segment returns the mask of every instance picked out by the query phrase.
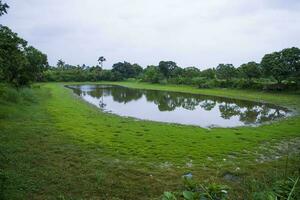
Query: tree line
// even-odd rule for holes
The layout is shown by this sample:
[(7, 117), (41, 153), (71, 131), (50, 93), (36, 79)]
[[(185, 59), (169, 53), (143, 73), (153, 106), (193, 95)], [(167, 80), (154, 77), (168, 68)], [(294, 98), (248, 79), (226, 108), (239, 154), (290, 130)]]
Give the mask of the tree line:
[(295, 46), (290, 48), (286, 48), (280, 51), (264, 55), (260, 63), (252, 61), (236, 67), (232, 64), (220, 64), (215, 67), (201, 70), (196, 67), (190, 67), (182, 68), (172, 61), (160, 61), (158, 65), (151, 65), (143, 68), (138, 64), (132, 64), (126, 61), (113, 64), (112, 69), (110, 70), (102, 68), (103, 63), (106, 59), (103, 56), (98, 59), (99, 65), (94, 66), (80, 65), (74, 66), (67, 64), (63, 61), (59, 60), (56, 66), (50, 68), (44, 72), (44, 81), (120, 81), (128, 79), (135, 79), (139, 81), (164, 84), (166, 83), (177, 84), (196, 85), (201, 88), (223, 87), (236, 88), (245, 88), (260, 89), (275, 90), (298, 89), (300, 85), (300, 49)]
[[(184, 68), (179, 66), (174, 61), (161, 61), (156, 65), (150, 65), (144, 68), (137, 63), (132, 64), (126, 61), (113, 64), (112, 69), (103, 69), (103, 64), (106, 60), (104, 56), (98, 57), (98, 64), (94, 66), (82, 65), (71, 65), (62, 60), (58, 60), (56, 66), (49, 66), (47, 59), (47, 55), (32, 46), (28, 45), (27, 41), (21, 38), (8, 27), (0, 24), (0, 81), (9, 83), (17, 87), (30, 84), (35, 81), (61, 81), (65, 82), (72, 81), (119, 81), (129, 79), (135, 79), (139, 81), (166, 84), (164, 83), (178, 84), (195, 85), (201, 88), (223, 87), (236, 88), (246, 88), (276, 90), (299, 89), (300, 83), (300, 49), (296, 47), (286, 48), (280, 51), (271, 53), (264, 55), (260, 63), (252, 61), (236, 67), (232, 64), (223, 64), (203, 70), (193, 66)], [(8, 5), (0, 0), (0, 17), (7, 13)]]

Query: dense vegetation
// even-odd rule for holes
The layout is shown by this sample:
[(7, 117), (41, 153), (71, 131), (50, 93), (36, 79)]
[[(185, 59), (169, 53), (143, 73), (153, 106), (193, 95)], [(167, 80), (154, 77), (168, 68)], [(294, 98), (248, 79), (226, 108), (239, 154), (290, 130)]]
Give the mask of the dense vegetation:
[[(220, 64), (213, 68), (209, 68), (201, 71), (196, 67), (190, 67), (182, 68), (172, 61), (161, 61), (157, 66), (151, 65), (143, 69), (140, 65), (127, 62), (119, 62), (113, 65), (111, 70), (103, 69), (103, 63), (107, 60), (102, 56), (98, 58), (99, 65), (94, 66), (80, 65), (74, 66), (66, 63), (62, 60), (58, 61), (56, 66), (49, 67), (47, 60), (47, 56), (32, 46), (28, 46), (26, 41), (20, 37), (6, 26), (0, 25), (0, 80), (7, 82), (16, 86), (28, 85), (32, 81), (55, 81), (59, 82), (78, 81), (118, 81), (133, 78), (144, 82), (195, 85), (201, 88), (225, 87), (230, 88), (246, 88), (272, 90), (295, 90), (299, 88), (300, 82), (300, 49), (296, 47), (287, 48), (280, 51), (264, 55), (260, 63), (251, 61), (236, 68), (231, 64)], [(7, 13), (8, 5), (1, 3), (0, 12), (0, 16)]]
[(195, 67), (180, 68), (174, 61), (163, 61), (159, 62), (158, 66), (148, 66), (144, 69), (137, 64), (132, 64), (128, 62), (120, 62), (113, 65), (111, 70), (103, 69), (99, 65), (90, 67), (86, 65), (79, 66), (74, 66), (67, 64), (60, 60), (56, 67), (49, 68), (44, 74), (44, 81), (117, 81), (132, 78), (142, 81), (154, 83), (165, 83), (195, 85), (201, 88), (226, 87), (229, 88), (246, 88), (272, 90), (295, 90), (299, 88), (300, 80), (300, 49), (295, 47), (283, 49), (279, 52), (274, 52), (270, 54), (266, 54), (262, 59), (261, 63), (257, 63), (252, 61), (244, 64), (236, 68), (231, 64), (220, 64), (215, 68), (210, 68), (202, 71)]

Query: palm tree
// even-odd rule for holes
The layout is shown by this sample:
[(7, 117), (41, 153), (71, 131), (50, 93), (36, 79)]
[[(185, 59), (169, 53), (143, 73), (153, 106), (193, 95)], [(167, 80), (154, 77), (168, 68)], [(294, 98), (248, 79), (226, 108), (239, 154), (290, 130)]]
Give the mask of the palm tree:
[(103, 62), (107, 60), (102, 56), (101, 55), (98, 59), (99, 65), (100, 63), (101, 69), (103, 66)]

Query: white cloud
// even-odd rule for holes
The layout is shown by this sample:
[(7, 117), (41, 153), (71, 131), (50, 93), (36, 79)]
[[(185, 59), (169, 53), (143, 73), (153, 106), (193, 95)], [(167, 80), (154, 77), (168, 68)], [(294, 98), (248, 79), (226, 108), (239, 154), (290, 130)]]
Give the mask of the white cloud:
[(107, 1), (93, 0), (80, 1), (76, 0), (66, 0), (62, 1), (56, 0), (7, 0), (6, 2), (10, 5), (9, 14), (1, 17), (1, 23), (9, 26), (36, 47), (47, 53), (51, 64), (55, 64), (57, 60), (61, 58), (71, 64), (96, 64), (98, 56), (103, 55), (107, 58), (106, 68), (110, 68), (113, 63), (124, 60), (138, 63), (144, 66), (151, 64), (156, 64), (161, 60), (173, 60), (183, 67), (192, 65), (202, 68), (213, 66), (223, 62), (230, 63), (237, 65), (251, 60), (260, 61), (261, 57), (266, 53), (292, 46), (300, 46), (300, 2), (295, 0), (254, 0), (250, 1), (242, 0), (212, 0), (208, 1), (190, 0), (111, 0)]

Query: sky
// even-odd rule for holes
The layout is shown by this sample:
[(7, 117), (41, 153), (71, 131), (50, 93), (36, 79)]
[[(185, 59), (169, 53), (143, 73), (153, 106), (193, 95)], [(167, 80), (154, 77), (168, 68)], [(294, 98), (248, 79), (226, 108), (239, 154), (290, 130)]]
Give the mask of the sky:
[(10, 7), (7, 15), (0, 17), (0, 23), (9, 27), (32, 45), (48, 55), (49, 63), (55, 66), (59, 58), (70, 64), (75, 65), (79, 64), (96, 65), (99, 56), (104, 56), (107, 60), (103, 67), (109, 69), (114, 63), (126, 61), (139, 64), (143, 67), (150, 65), (156, 65), (162, 60), (172, 60), (182, 67), (194, 66), (200, 69), (216, 66), (220, 63), (231, 63), (236, 66), (249, 61), (259, 62), (265, 53), (269, 53), (293, 46), (300, 47), (300, 0), (181, 0), (34, 0), (4, 0)]

